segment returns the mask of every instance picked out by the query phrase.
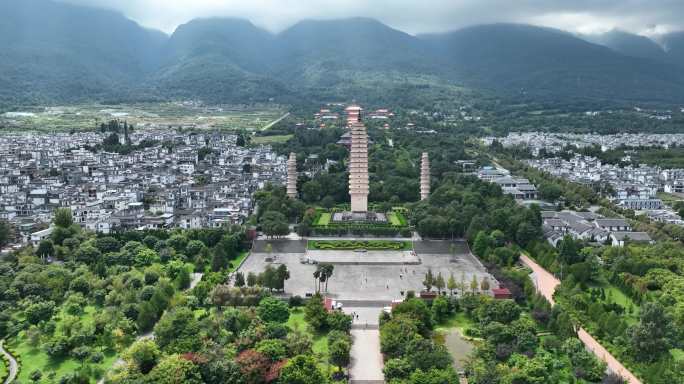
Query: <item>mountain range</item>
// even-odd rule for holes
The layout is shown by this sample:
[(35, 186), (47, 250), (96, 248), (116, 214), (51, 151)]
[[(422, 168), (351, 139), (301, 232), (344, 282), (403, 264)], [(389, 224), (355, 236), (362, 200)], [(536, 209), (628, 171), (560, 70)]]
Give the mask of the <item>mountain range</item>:
[(553, 29), (520, 24), (497, 24), (473, 26), (447, 33), (413, 36), (371, 19), (359, 18), (319, 21), (306, 19), (277, 34), (262, 29), (245, 20), (228, 18), (196, 19), (180, 26), (170, 35), (144, 28), (118, 13), (46, 0), (4, 0), (0, 5), (0, 106), (91, 101), (109, 102), (196, 98), (215, 103), (274, 101), (288, 103), (313, 100), (353, 98), (362, 101), (383, 101), (420, 95), (448, 98), (465, 89), (476, 89), (514, 100), (628, 102), (684, 103), (684, 32), (666, 35), (657, 43), (645, 37), (617, 31), (601, 35), (579, 36)]

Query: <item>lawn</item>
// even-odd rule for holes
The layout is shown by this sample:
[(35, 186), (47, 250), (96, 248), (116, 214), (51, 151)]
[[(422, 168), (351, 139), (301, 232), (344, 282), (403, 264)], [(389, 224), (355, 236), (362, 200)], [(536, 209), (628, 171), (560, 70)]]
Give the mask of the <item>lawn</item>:
[[(31, 382), (29, 376), (35, 370), (39, 368), (46, 378), (48, 373), (54, 371), (58, 379), (62, 375), (76, 371), (81, 366), (80, 362), (72, 358), (51, 359), (40, 346), (36, 347), (31, 346), (25, 337), (24, 332), (20, 332), (17, 338), (9, 344), (16, 356), (20, 358), (21, 369), (18, 378), (19, 381), (25, 383)], [(105, 351), (105, 359), (100, 364), (90, 364), (95, 368), (101, 369), (103, 373), (113, 364), (117, 357), (115, 351)], [(93, 315), (98, 309), (93, 306), (85, 306), (84, 313), (78, 316), (83, 324), (88, 324), (93, 322)]]
[(639, 305), (635, 303), (628, 297), (618, 288), (612, 285), (605, 285), (601, 287), (603, 287), (605, 291), (606, 297), (607, 302), (611, 301), (621, 306), (627, 310), (631, 305), (634, 311), (630, 314), (626, 312), (624, 316), (626, 317), (627, 323), (631, 325), (636, 323), (638, 320), (640, 310)]
[(465, 334), (466, 330), (473, 329), (475, 325), (474, 321), (467, 316), (464, 312), (457, 312), (451, 316), (445, 321), (435, 327), (435, 331), (445, 331), (451, 329), (457, 329), (462, 333), (460, 334)]
[(313, 332), (310, 326), (305, 322), (303, 309), (295, 308), (291, 310), (290, 316), (286, 324), (291, 330), (298, 330), (306, 334), (309, 334), (313, 339), (313, 344), (312, 348), (318, 362), (318, 367), (326, 373), (329, 369), (327, 336), (326, 334)]
[(249, 255), (249, 251), (244, 251), (239, 254), (237, 258), (231, 261), (231, 265), (229, 269), (229, 272), (234, 272), (237, 270), (238, 266), (240, 266), (244, 259)]
[(330, 222), (332, 217), (331, 213), (326, 212), (322, 212), (324, 213), (321, 213), (315, 225), (322, 226), (327, 226)]
[(8, 370), (8, 366), (6, 364), (4, 359), (0, 359), (0, 381), (1, 379), (4, 383), (4, 378), (9, 374)]
[(388, 219), (393, 226), (402, 226), (402, 220), (400, 219), (398, 214), (394, 212), (392, 212), (387, 215)]
[(409, 241), (374, 240), (309, 240), (307, 245), (309, 249), (318, 250), (356, 250), (360, 249), (373, 250), (408, 250), (412, 249), (412, 243)]
[(262, 136), (253, 136), (251, 139), (251, 143), (256, 145), (265, 144), (285, 143), (293, 137), (293, 135), (284, 135)]

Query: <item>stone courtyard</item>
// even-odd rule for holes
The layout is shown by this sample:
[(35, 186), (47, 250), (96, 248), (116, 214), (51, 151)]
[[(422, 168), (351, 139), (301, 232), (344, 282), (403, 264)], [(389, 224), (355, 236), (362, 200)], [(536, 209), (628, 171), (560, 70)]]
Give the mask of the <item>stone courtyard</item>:
[[(320, 252), (330, 253), (324, 261), (334, 264), (334, 272), (328, 283), (328, 296), (353, 305), (355, 301), (365, 301), (388, 302), (402, 298), (409, 289), (419, 293), (424, 288), (422, 283), (426, 272), (431, 269), (434, 275), (441, 273), (446, 281), (451, 273), (458, 282), (463, 274), (468, 285), (474, 274), (480, 282), (485, 275), (489, 279), (491, 288), (497, 287), (496, 281), (470, 252), (464, 242), (433, 241), (425, 240), (414, 242), (415, 258), (419, 260), (419, 264), (409, 263), (415, 259), (405, 251), (382, 251), (362, 253), (354, 251), (307, 251), (305, 241), (290, 241), (286, 240), (270, 241), (258, 240), (255, 244), (253, 251), (239, 270), (246, 274), (250, 272), (259, 273), (268, 265), (286, 264), (291, 276), (285, 283), (286, 294), (303, 296), (315, 293), (316, 283), (312, 275), (316, 268), (316, 264), (302, 263), (310, 259), (321, 258)], [(265, 252), (265, 243), (270, 243), (273, 250), (270, 254)], [(348, 261), (365, 258), (371, 259), (358, 264)], [(451, 244), (455, 245), (456, 251), (453, 256), (450, 252)], [(269, 256), (274, 258), (274, 263), (269, 263), (264, 260)], [(337, 257), (343, 264), (335, 263)]]

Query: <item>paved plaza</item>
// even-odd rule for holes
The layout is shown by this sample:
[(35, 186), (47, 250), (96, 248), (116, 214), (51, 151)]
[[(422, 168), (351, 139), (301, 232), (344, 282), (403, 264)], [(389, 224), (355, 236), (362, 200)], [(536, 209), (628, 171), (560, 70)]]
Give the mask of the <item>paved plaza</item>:
[[(424, 289), (422, 282), (427, 271), (431, 269), (434, 275), (441, 273), (446, 281), (452, 272), (457, 282), (464, 275), (467, 283), (471, 281), (474, 274), (480, 282), (487, 275), (493, 289), (497, 286), (496, 282), (475, 257), (471, 255), (463, 242), (452, 243), (447, 241), (415, 241), (414, 248), (421, 264), (400, 264), (392, 261), (405, 259), (405, 253), (401, 251), (393, 252), (389, 251), (383, 252), (388, 262), (375, 264), (334, 264), (334, 273), (328, 284), (327, 296), (340, 300), (389, 302), (402, 298), (409, 289), (418, 292)], [(263, 252), (265, 247), (262, 241), (257, 241), (253, 251), (240, 269), (243, 273), (254, 272), (260, 274), (268, 264), (287, 264), (291, 277), (285, 284), (286, 294), (303, 296), (314, 293), (317, 285), (313, 277), (317, 265), (301, 263), (308, 258), (304, 241), (281, 241), (276, 244), (271, 241), (273, 250), (270, 254)], [(358, 251), (326, 251), (336, 253), (343, 252), (358, 257)], [(273, 263), (264, 261), (269, 255), (275, 258)]]

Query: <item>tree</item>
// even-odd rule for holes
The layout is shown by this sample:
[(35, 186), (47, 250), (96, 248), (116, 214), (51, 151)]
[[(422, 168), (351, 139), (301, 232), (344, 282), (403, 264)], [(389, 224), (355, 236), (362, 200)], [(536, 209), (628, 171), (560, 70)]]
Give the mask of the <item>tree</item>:
[(260, 384), (265, 382), (265, 377), (271, 365), (269, 358), (254, 350), (249, 349), (240, 353), (235, 360), (243, 376), (243, 380), (247, 383), (254, 384)]
[(349, 365), (350, 361), (350, 357), (351, 343), (347, 340), (340, 338), (331, 343), (329, 346), (329, 362), (334, 365), (338, 367), (341, 372), (344, 366), (345, 367)]
[(262, 230), (266, 235), (270, 237), (274, 237), (286, 235), (289, 233), (289, 228), (288, 224), (287, 219), (282, 213), (275, 211), (266, 211), (262, 216), (260, 221)]
[(473, 244), (473, 251), (477, 256), (482, 258), (486, 256), (487, 251), (491, 245), (491, 238), (483, 231), (479, 231), (476, 236), (475, 240)]
[(266, 322), (274, 322), (283, 323), (287, 322), (289, 315), (289, 311), (288, 304), (285, 302), (269, 296), (261, 300), (257, 308), (257, 313), (262, 320)]
[(285, 339), (289, 356), (293, 356), (312, 353), (311, 352), (313, 344), (313, 340), (310, 334), (304, 333), (299, 329), (295, 329), (295, 330), (288, 333)]
[(473, 294), (477, 292), (478, 287), (478, 283), (477, 276), (475, 275), (473, 275), (470, 285), (471, 290)]
[(570, 235), (565, 235), (561, 240), (558, 245), (558, 258), (560, 262), (569, 265), (582, 261), (580, 257), (580, 248), (577, 241), (573, 239)]
[(429, 268), (426, 274), (422, 283), (425, 287), (428, 292), (430, 292), (434, 284), (434, 277), (432, 272)]
[(389, 358), (396, 358), (401, 357), (405, 354), (406, 348), (411, 340), (415, 338), (420, 338), (418, 331), (418, 321), (408, 316), (395, 316), (383, 325), (380, 330), (380, 337), (381, 351)]
[(283, 384), (324, 384), (328, 382), (327, 378), (322, 373), (318, 368), (314, 357), (310, 355), (298, 355), (291, 359), (282, 369), (279, 382)]
[(485, 275), (482, 280), (480, 284), (480, 287), (481, 291), (485, 292), (489, 291), (490, 287), (490, 284), (488, 279)]
[(202, 377), (206, 384), (222, 384), (226, 383), (237, 384), (246, 384), (243, 379), (240, 371), (240, 367), (234, 361), (226, 359), (216, 359), (200, 366)]
[(142, 374), (146, 374), (151, 371), (158, 361), (161, 355), (156, 343), (152, 340), (146, 339), (141, 339), (131, 345), (124, 355), (125, 359), (134, 364)]
[(155, 339), (161, 350), (170, 353), (181, 353), (197, 351), (201, 345), (201, 341), (197, 336), (200, 332), (200, 325), (193, 312), (190, 308), (184, 307), (179, 307), (166, 311), (154, 328)]
[(81, 362), (82, 366), (85, 364), (86, 359), (91, 356), (92, 351), (90, 347), (88, 346), (82, 345), (84, 346), (79, 346), (75, 348), (71, 351), (71, 356), (75, 358), (77, 360)]
[(276, 290), (284, 291), (284, 287), (285, 281), (289, 279), (290, 277), (290, 273), (285, 264), (280, 264), (276, 270), (276, 281), (277, 283), (275, 287)]
[(257, 283), (257, 276), (254, 272), (250, 271), (247, 276), (247, 285), (250, 287), (252, 287), (256, 285)]
[(237, 272), (235, 275), (235, 286), (237, 287), (241, 287), (245, 286), (245, 280), (244, 273), (242, 272)]
[(259, 341), (256, 345), (255, 348), (257, 352), (262, 354), (267, 357), (274, 362), (281, 360), (287, 356), (287, 351), (285, 342), (283, 340), (275, 339), (267, 339)]
[(458, 287), (458, 285), (455, 280), (454, 277), (453, 273), (450, 273), (449, 280), (448, 278), (447, 285), (447, 289), (449, 289), (450, 293), (450, 295), (453, 295), (453, 291)]
[(233, 259), (237, 256), (239, 249), (239, 237), (235, 234), (228, 234), (223, 236), (213, 249), (212, 262), (212, 270), (216, 272), (221, 270), (227, 267), (228, 261)]
[(433, 327), (432, 312), (426, 303), (421, 299), (417, 298), (413, 298), (404, 301), (397, 305), (395, 307), (392, 312), (393, 316), (409, 316), (417, 321), (418, 328), (420, 335), (428, 336), (430, 331)]
[(313, 203), (319, 201), (321, 196), (321, 192), (322, 188), (319, 182), (314, 180), (312, 180), (302, 184), (302, 200), (308, 203)]
[(444, 321), (449, 315), (449, 304), (446, 298), (442, 296), (438, 296), (432, 303), (432, 309), (433, 317), (436, 322), (440, 323)]
[(146, 248), (140, 248), (136, 253), (134, 258), (134, 262), (136, 266), (148, 266), (154, 263), (158, 263), (160, 261), (160, 257), (158, 253), (152, 249)]
[(276, 271), (271, 265), (267, 265), (263, 272), (259, 274), (258, 281), (262, 286), (267, 288), (271, 291), (276, 288), (278, 284), (277, 280)]
[(406, 359), (402, 358), (394, 358), (386, 361), (383, 368), (383, 372), (385, 376), (385, 379), (391, 382), (395, 379), (399, 380), (407, 378), (413, 370), (411, 365)]
[(88, 264), (93, 264), (100, 260), (101, 256), (101, 252), (89, 242), (87, 242), (80, 245), (78, 249), (75, 251), (74, 256), (75, 260)]
[(304, 308), (304, 312), (305, 320), (315, 329), (320, 330), (326, 326), (327, 311), (324, 307), (322, 297), (318, 293), (309, 299)]
[(192, 280), (189, 268), (187, 266), (183, 266), (178, 272), (174, 281), (175, 287), (180, 290), (184, 290), (189, 288)]
[(334, 311), (327, 314), (326, 323), (329, 329), (332, 330), (347, 332), (351, 329), (352, 321), (351, 316), (346, 314), (341, 311)]
[(521, 309), (513, 300), (505, 299), (507, 300), (497, 300), (485, 297), (488, 299), (475, 309), (475, 316), (483, 323), (496, 322), (504, 324), (509, 324), (520, 317)]
[(54, 210), (53, 224), (58, 227), (62, 228), (67, 229), (73, 224), (73, 218), (71, 210), (67, 208), (58, 208)]
[(8, 244), (10, 240), (10, 229), (11, 229), (9, 224), (10, 223), (5, 220), (0, 220), (0, 248), (1, 248)]
[(328, 282), (331, 277), (332, 277), (334, 270), (334, 265), (332, 264), (327, 263), (323, 263), (318, 265), (318, 266), (322, 272), (321, 277), (324, 282), (325, 282), (325, 291), (327, 294), (328, 288)]
[(465, 293), (466, 287), (467, 287), (466, 282), (465, 272), (462, 272), (461, 274), (459, 283), (458, 283), (460, 291), (462, 291), (460, 293), (461, 297), (463, 297)]
[(441, 294), (442, 289), (446, 288), (445, 287), (445, 282), (441, 272), (439, 272), (436, 279), (435, 280), (434, 284), (437, 289), (438, 289), (438, 293)]
[(428, 338), (415, 338), (410, 340), (406, 348), (406, 358), (411, 364), (413, 368), (425, 371), (436, 368), (439, 369), (444, 369), (450, 366), (453, 361), (446, 348), (444, 345), (438, 345), (432, 340)]
[(25, 311), (26, 320), (31, 324), (37, 324), (42, 321), (46, 321), (50, 319), (54, 312), (55, 307), (55, 303), (51, 301), (45, 302), (37, 302), (30, 305)]
[(101, 253), (105, 254), (119, 251), (121, 247), (121, 243), (115, 238), (110, 236), (103, 237), (98, 237), (95, 241), (95, 247), (99, 249)]
[(42, 240), (39, 244), (36, 254), (42, 259), (47, 258), (53, 255), (54, 255), (54, 246), (52, 241), (45, 239), (47, 240)]
[(150, 372), (148, 376), (148, 382), (159, 384), (203, 384), (200, 372), (199, 367), (192, 362), (176, 354), (165, 357)]
[(139, 330), (142, 332), (146, 332), (152, 329), (158, 318), (157, 310), (151, 303), (147, 302), (142, 302), (138, 307), (138, 311), (137, 318), (133, 320), (135, 320)]
[(528, 244), (532, 241), (538, 238), (541, 234), (541, 229), (527, 222), (522, 222), (519, 226), (516, 232), (516, 241), (525, 248)]
[(41, 380), (43, 376), (42, 372), (38, 369), (36, 369), (31, 372), (29, 377), (32, 382), (37, 383)]
[(647, 362), (652, 362), (657, 360), (662, 356), (667, 353), (671, 345), (671, 321), (670, 316), (660, 302), (646, 302), (641, 309), (639, 323), (631, 327), (628, 332), (631, 343), (634, 356), (638, 361)]

